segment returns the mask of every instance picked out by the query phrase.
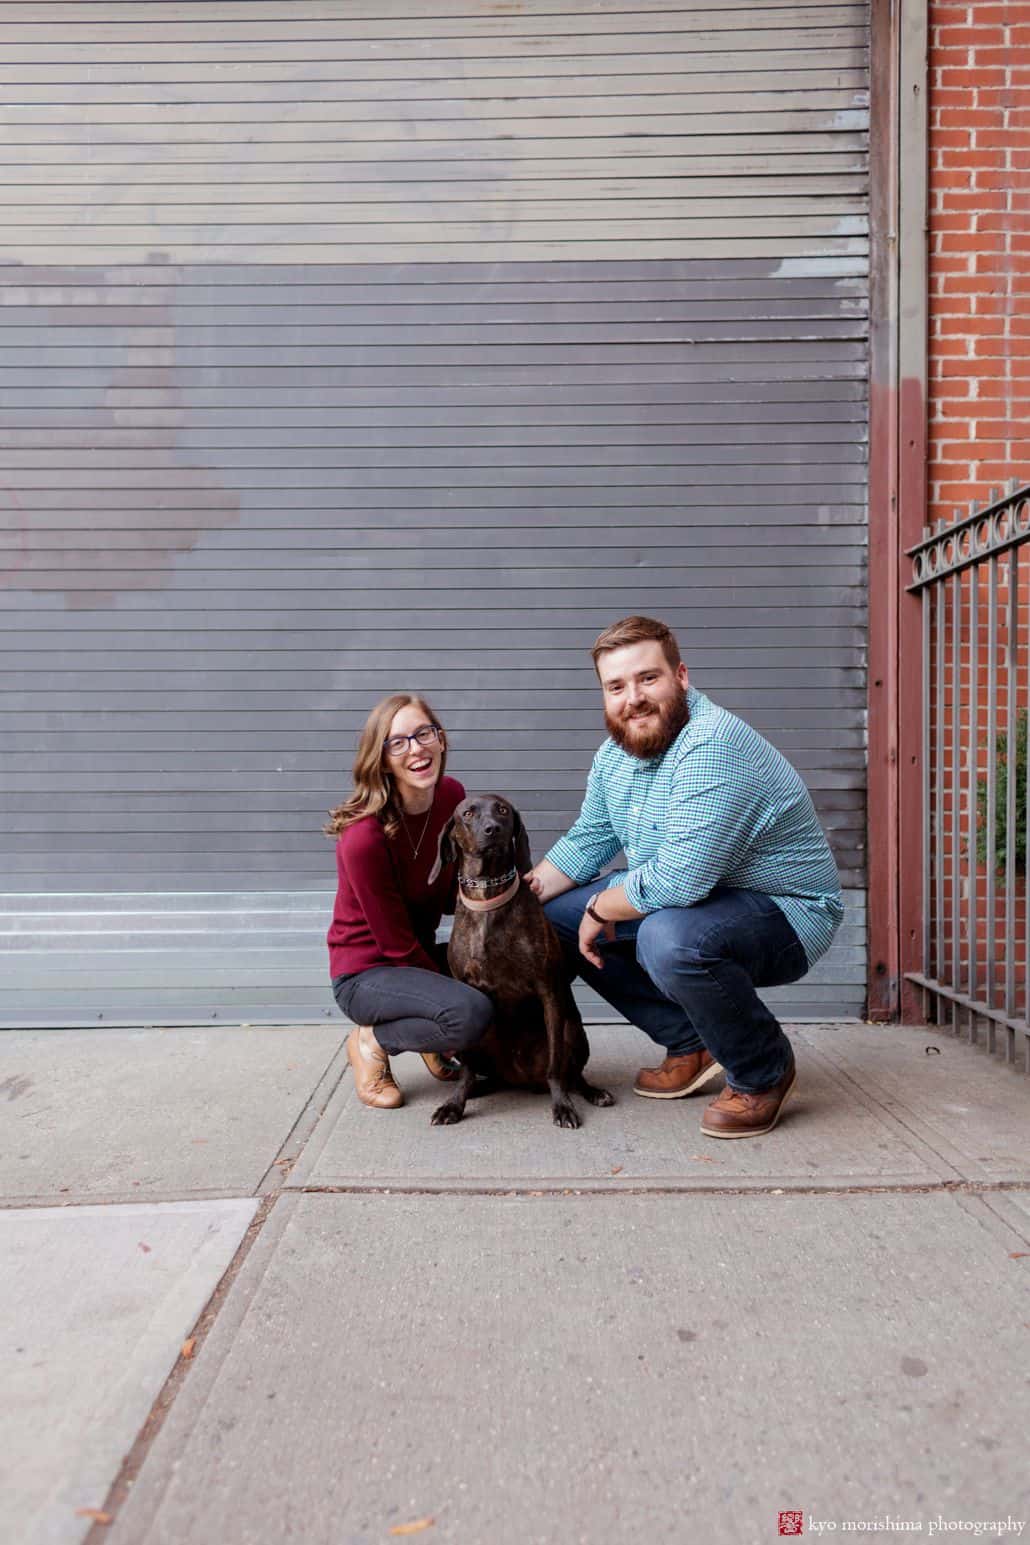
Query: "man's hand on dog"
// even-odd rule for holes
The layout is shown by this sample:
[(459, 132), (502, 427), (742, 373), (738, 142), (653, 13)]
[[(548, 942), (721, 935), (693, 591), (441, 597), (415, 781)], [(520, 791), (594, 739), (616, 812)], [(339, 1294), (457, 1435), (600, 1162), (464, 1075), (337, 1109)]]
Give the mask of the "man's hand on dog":
[(523, 880), (540, 901), (544, 903), (572, 888), (576, 882), (564, 874), (544, 857), (523, 876)]

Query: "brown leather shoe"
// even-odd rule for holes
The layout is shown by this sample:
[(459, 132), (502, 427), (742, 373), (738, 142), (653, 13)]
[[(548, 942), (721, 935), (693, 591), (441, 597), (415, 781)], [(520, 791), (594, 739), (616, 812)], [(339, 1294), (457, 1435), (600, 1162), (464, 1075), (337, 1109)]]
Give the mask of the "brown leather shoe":
[(441, 1081), (455, 1081), (459, 1075), (459, 1070), (453, 1066), (439, 1054), (434, 1052), (422, 1052), (420, 1054), (427, 1068), (434, 1078)]
[(680, 1098), (701, 1089), (724, 1071), (707, 1050), (702, 1049), (688, 1054), (668, 1056), (658, 1068), (644, 1068), (639, 1071), (634, 1086), (634, 1093), (645, 1097), (665, 1099)]
[(789, 1065), (781, 1079), (772, 1087), (762, 1091), (751, 1093), (736, 1090), (729, 1086), (706, 1108), (701, 1123), (701, 1130), (704, 1135), (717, 1138), (743, 1138), (757, 1136), (771, 1131), (778, 1121), (784, 1106), (795, 1085), (796, 1069), (794, 1054), (791, 1050)]
[(355, 1089), (359, 1099), (368, 1106), (379, 1108), (395, 1108), (403, 1105), (403, 1095), (393, 1078), (388, 1057), (375, 1039), (372, 1026), (358, 1026), (347, 1039), (346, 1047), (354, 1078)]

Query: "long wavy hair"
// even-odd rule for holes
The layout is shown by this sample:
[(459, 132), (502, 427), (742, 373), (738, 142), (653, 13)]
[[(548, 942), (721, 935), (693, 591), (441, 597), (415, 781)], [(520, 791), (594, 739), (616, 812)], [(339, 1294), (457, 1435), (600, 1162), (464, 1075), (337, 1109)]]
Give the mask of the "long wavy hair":
[(424, 698), (412, 693), (395, 693), (380, 701), (372, 710), (362, 730), (353, 768), (353, 789), (344, 801), (329, 812), (330, 819), (323, 829), (328, 836), (337, 836), (353, 823), (369, 815), (377, 816), (388, 838), (394, 837), (401, 826), (401, 810), (396, 798), (394, 782), (386, 766), (385, 742), (395, 715), (406, 706), (418, 706), (440, 734), (443, 751), (440, 770), (440, 778), (446, 770), (446, 741), (441, 723)]

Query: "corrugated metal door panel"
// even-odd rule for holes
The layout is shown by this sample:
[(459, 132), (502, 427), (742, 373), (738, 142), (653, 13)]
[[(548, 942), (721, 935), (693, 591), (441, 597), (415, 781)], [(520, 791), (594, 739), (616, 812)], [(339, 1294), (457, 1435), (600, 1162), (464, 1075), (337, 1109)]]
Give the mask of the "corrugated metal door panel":
[[(586, 650), (601, 625), (628, 610), (656, 610), (678, 629), (696, 682), (777, 742), (807, 777), (854, 900), (846, 934), (817, 972), (787, 995), (788, 1010), (854, 1012), (863, 999), (867, 13), (863, 5), (589, 5), (532, 0), (512, 16), (479, 3), (297, 4), (207, 5), (130, 2), (0, 8), (0, 125), (17, 152), (0, 170), (5, 246), (0, 438), (7, 469), (0, 723), (5, 729), (5, 1015), (10, 1019), (320, 1014), (326, 1009), (319, 942), (332, 857), (317, 828), (344, 787), (356, 731), (373, 699), (400, 684), (426, 691), (448, 724), (458, 775), (505, 788), (525, 810), (537, 852), (570, 821), (601, 727)], [(284, 933), (261, 897), (282, 895), (294, 921)]]
[[(337, 1010), (316, 985), (323, 965), (320, 934), (331, 895), (242, 891), (236, 894), (207, 892), (157, 896), (150, 892), (64, 896), (47, 892), (0, 900), (0, 930), (16, 929), (22, 949), (10, 952), (5, 983), (5, 1013), (10, 1023), (142, 1023), (251, 1018), (265, 1021), (334, 1018)], [(764, 995), (777, 1009), (805, 1019), (840, 1016), (841, 962), (859, 967), (865, 960), (865, 905), (859, 892), (850, 908), (833, 952), (802, 982)], [(598, 1021), (618, 1018), (592, 991), (580, 991), (583, 1010)], [(40, 998), (38, 952), (60, 958), (44, 1001)]]

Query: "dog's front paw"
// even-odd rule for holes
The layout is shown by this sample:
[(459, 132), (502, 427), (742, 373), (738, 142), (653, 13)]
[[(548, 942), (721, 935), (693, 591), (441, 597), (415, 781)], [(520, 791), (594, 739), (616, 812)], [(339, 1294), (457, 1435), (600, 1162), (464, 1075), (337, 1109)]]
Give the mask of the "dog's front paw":
[(614, 1095), (606, 1089), (590, 1085), (583, 1080), (576, 1091), (591, 1104), (596, 1107), (612, 1107), (616, 1102)]
[(568, 1102), (556, 1102), (552, 1105), (553, 1123), (565, 1129), (578, 1129), (581, 1125), (581, 1119), (572, 1104)]
[(450, 1102), (446, 1102), (434, 1111), (431, 1118), (431, 1125), (445, 1125), (456, 1124), (463, 1119), (464, 1107)]

